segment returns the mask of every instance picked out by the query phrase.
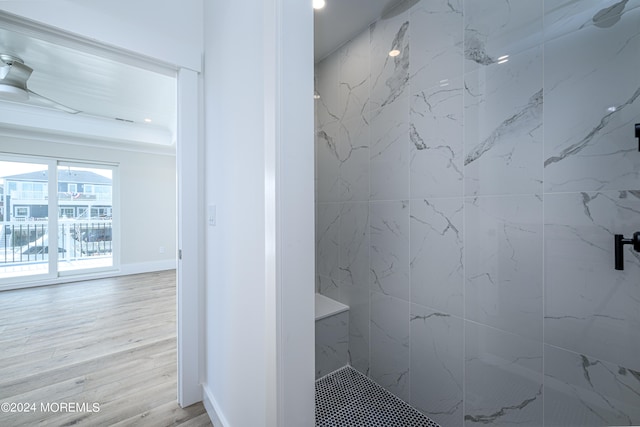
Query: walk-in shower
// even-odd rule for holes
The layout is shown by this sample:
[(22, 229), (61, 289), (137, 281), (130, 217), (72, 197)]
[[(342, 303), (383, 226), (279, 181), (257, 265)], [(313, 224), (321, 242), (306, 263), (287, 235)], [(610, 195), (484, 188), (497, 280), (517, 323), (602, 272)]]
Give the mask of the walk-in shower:
[(620, 246), (624, 270), (614, 269), (614, 235), (631, 236), (640, 229), (640, 155), (635, 124), (640, 122), (640, 0), (420, 0), (407, 9), (381, 18), (316, 63), (316, 259), (317, 291), (348, 306), (348, 364), (443, 427), (482, 425), (572, 426), (639, 425), (640, 421), (640, 256), (630, 244)]

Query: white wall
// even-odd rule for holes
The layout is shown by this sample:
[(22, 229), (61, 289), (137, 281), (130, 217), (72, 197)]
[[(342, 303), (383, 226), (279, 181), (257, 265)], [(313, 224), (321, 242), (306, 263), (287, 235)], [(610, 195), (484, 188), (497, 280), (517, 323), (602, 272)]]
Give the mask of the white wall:
[(264, 426), (266, 409), (266, 383), (265, 290), (265, 181), (262, 46), (256, 36), (262, 35), (262, 3), (257, 2), (218, 2), (214, 5), (205, 3), (205, 132), (207, 203), (216, 205), (217, 223), (216, 228), (207, 228), (207, 270), (206, 371), (205, 397), (210, 399), (222, 424), (232, 426)]
[(207, 203), (216, 206), (217, 226), (207, 228), (207, 292), (205, 404), (215, 423), (225, 426), (313, 426), (313, 187), (312, 24), (311, 5), (296, 1), (251, 1), (205, 3), (205, 136)]
[(203, 46), (202, 31), (202, 0), (161, 1), (147, 0), (130, 1), (126, 0), (85, 0), (81, 1), (71, 0), (35, 0), (27, 1), (0, 1), (0, 9), (36, 21), (134, 52), (169, 63), (200, 71), (201, 67)]
[[(273, 106), (273, 116), (275, 152), (275, 220), (276, 262), (277, 270), (275, 292), (277, 365), (278, 426), (315, 426), (314, 408), (315, 324), (314, 272), (315, 255), (314, 182), (313, 107), (313, 13), (310, 2), (296, 0), (272, 1), (272, 11), (275, 22), (272, 37), (265, 37), (265, 63), (274, 70), (275, 83), (272, 91), (267, 91), (267, 111)], [(274, 98), (272, 103), (268, 98), (270, 94)]]
[[(137, 271), (146, 265), (175, 266), (176, 242), (176, 175), (175, 156), (60, 143), (5, 137), (0, 137), (0, 152), (101, 162), (117, 163), (121, 186), (120, 190), (121, 258), (122, 269)], [(159, 254), (159, 246), (165, 247), (165, 254)]]

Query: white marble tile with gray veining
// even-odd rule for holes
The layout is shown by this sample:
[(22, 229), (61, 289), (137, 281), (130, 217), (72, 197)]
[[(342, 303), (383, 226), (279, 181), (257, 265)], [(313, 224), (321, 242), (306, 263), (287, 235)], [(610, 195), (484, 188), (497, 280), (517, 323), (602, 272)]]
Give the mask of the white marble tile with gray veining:
[(480, 197), (466, 200), (465, 209), (465, 284), (466, 318), (472, 320), (537, 340), (542, 340), (543, 292), (543, 235), (542, 230), (543, 212), (541, 196), (523, 196)]
[(415, 92), (411, 95), (409, 136), (410, 140), (410, 188), (411, 198), (461, 196), (463, 188), (463, 88), (461, 79), (452, 79), (437, 86)]
[(618, 24), (625, 14), (640, 6), (640, 0), (582, 0), (578, 1), (570, 0), (544, 0), (545, 41), (547, 41), (587, 27), (592, 25), (603, 29), (610, 28)]
[(410, 301), (410, 209), (408, 201), (389, 201), (387, 202), (370, 202), (370, 290), (388, 295)]
[(443, 199), (411, 200), (410, 235), (411, 261), (411, 302), (460, 316), (463, 315), (464, 270), (463, 265), (463, 231), (463, 198), (447, 198)]
[(412, 303), (410, 320), (411, 340), (411, 404), (442, 426), (453, 427), (463, 426), (463, 319), (444, 313), (434, 311)]
[(328, 125), (316, 131), (315, 143), (316, 143), (315, 151), (316, 157), (315, 161), (316, 165), (316, 169), (315, 173), (317, 198), (317, 202), (336, 202), (340, 201), (345, 190), (340, 175), (340, 168), (342, 163), (340, 145), (340, 124), (336, 122)]
[(315, 322), (315, 363), (316, 379), (347, 365), (348, 361), (348, 346), (349, 316), (348, 312), (344, 312), (330, 316)]
[(439, 86), (453, 80), (460, 80), (463, 73), (463, 25), (462, 0), (422, 0), (411, 9), (410, 16), (411, 29), (410, 50), (412, 52), (410, 64), (411, 86), (412, 93)]
[[(409, 79), (409, 12), (404, 12), (394, 16), (379, 20), (370, 26), (371, 55), (370, 62), (371, 79), (370, 83), (371, 103), (371, 110), (378, 110), (388, 106), (407, 95), (407, 91)], [(397, 56), (390, 56), (391, 51), (397, 51)]]
[(543, 24), (542, 15), (542, 6), (540, 1), (503, 0), (486, 0), (482, 1), (464, 0), (464, 38), (465, 72), (467, 72), (498, 63), (507, 57), (512, 57), (532, 48), (537, 47), (542, 43)]
[(630, 238), (634, 231), (640, 230), (640, 191), (610, 191), (612, 192), (568, 193), (545, 195), (545, 342), (582, 354), (587, 354), (640, 372), (640, 340), (637, 335), (640, 328), (640, 287), (637, 279), (640, 275), (640, 255), (627, 245), (624, 250), (624, 271), (614, 270), (614, 234), (623, 234)]
[(612, 425), (640, 425), (640, 371), (598, 360), (591, 357), (566, 351), (552, 346), (545, 346), (545, 386), (544, 391), (545, 413), (545, 427), (578, 427)]
[(510, 58), (508, 62), (492, 65), (466, 74), (464, 96), (464, 159), (465, 195), (523, 194), (540, 193), (542, 189), (542, 136), (543, 91), (542, 86), (542, 48), (534, 48)]
[(316, 129), (321, 128), (329, 124), (337, 122), (342, 118), (343, 109), (341, 105), (340, 88), (339, 84), (340, 80), (340, 61), (338, 55), (332, 55), (315, 65), (315, 92), (314, 94), (317, 119)]
[[(365, 201), (369, 199), (370, 191), (369, 185), (370, 165), (370, 156), (369, 143), (370, 135), (369, 131), (370, 125), (365, 121), (358, 118), (341, 122), (339, 131), (338, 146), (339, 144), (338, 154), (340, 161), (339, 169), (341, 194), (340, 199), (344, 201)], [(363, 117), (368, 116), (368, 113), (364, 113)]]
[(341, 63), (340, 72), (340, 94), (341, 104), (345, 110), (340, 115), (344, 120), (353, 119), (368, 120), (365, 113), (369, 111), (370, 73), (370, 36), (369, 31), (364, 31), (348, 42), (340, 49), (339, 54)]
[(393, 297), (373, 292), (371, 298), (371, 318), (370, 322), (371, 344), (371, 375), (372, 379), (405, 401), (410, 401), (410, 303)]
[(538, 427), (543, 425), (543, 416), (542, 343), (525, 339), (519, 336), (481, 325), (465, 321), (465, 426), (489, 425), (500, 426), (527, 426)]
[(370, 200), (400, 200), (409, 198), (409, 116), (409, 97), (404, 97), (381, 110), (379, 114), (371, 117), (370, 167)]
[[(339, 241), (340, 219), (340, 203), (316, 203), (316, 231), (315, 235), (316, 245), (316, 274), (335, 280), (336, 284), (341, 278), (341, 274), (339, 268)], [(322, 281), (319, 287), (323, 287)]]
[(321, 294), (338, 301), (340, 300), (341, 282), (337, 279), (321, 275), (317, 275), (317, 291)]
[(364, 374), (369, 375), (370, 321), (370, 293), (368, 287), (363, 287), (355, 285), (344, 285), (340, 291), (340, 297), (341, 301), (349, 306), (349, 345), (348, 354), (349, 364)]
[(634, 137), (634, 126), (640, 115), (640, 82), (637, 77), (640, 66), (640, 57), (637, 53), (640, 49), (640, 9), (636, 8), (623, 15), (622, 19), (611, 28), (603, 28), (593, 25), (549, 42), (545, 46), (545, 106), (544, 114), (545, 132), (545, 192), (609, 190), (635, 188), (640, 176), (640, 158), (637, 154), (638, 142)]
[(345, 283), (367, 288), (369, 287), (369, 246), (370, 242), (369, 213), (369, 202), (346, 202), (341, 204), (341, 216), (339, 236), (340, 253), (339, 258), (339, 266), (341, 273), (340, 279)]
[(318, 201), (324, 202), (368, 200), (369, 194), (369, 167), (370, 161), (369, 138), (369, 125), (361, 120), (355, 119), (347, 121), (336, 122), (327, 125), (316, 132), (316, 184)]

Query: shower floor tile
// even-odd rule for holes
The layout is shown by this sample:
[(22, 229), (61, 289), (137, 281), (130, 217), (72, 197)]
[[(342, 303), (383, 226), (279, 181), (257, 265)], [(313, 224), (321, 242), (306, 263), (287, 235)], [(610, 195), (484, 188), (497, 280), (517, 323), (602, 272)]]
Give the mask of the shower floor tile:
[(321, 427), (412, 427), (438, 427), (440, 426), (403, 401), (399, 399), (359, 372), (352, 368), (347, 366), (317, 380), (315, 384), (316, 426)]

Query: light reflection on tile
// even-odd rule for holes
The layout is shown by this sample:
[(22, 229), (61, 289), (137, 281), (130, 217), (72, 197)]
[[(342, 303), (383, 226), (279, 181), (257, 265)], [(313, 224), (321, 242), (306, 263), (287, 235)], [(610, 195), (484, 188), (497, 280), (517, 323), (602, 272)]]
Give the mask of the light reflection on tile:
[(640, 9), (634, 9), (626, 14), (611, 28), (602, 28), (591, 25), (545, 44), (545, 108), (544, 112), (545, 134), (545, 192), (616, 190), (636, 188), (640, 171), (640, 156), (637, 156), (638, 143), (634, 137), (634, 126), (640, 115), (640, 83), (637, 78), (640, 67), (640, 56), (636, 54), (640, 49)]

